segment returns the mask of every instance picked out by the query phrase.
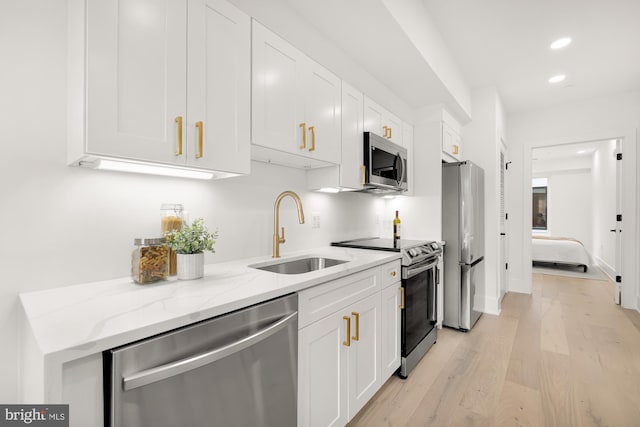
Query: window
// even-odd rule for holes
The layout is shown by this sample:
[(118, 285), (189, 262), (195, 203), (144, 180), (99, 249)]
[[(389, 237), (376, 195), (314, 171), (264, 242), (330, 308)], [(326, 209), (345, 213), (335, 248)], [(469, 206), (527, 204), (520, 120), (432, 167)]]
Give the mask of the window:
[(535, 180), (535, 181), (532, 187), (532, 230), (547, 230), (547, 190), (546, 179), (544, 179), (544, 185), (540, 185), (542, 180)]

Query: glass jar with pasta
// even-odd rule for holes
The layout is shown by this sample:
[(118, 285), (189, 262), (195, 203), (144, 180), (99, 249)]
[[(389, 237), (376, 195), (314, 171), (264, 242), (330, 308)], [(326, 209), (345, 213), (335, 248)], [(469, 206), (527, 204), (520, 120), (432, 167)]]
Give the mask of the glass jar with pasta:
[[(185, 220), (184, 215), (184, 208), (182, 204), (161, 204), (161, 231), (163, 236), (168, 232), (174, 230), (180, 230)], [(177, 256), (175, 252), (169, 249), (169, 276), (175, 276), (177, 273)]]
[(132, 252), (132, 259), (131, 276), (134, 281), (139, 284), (147, 284), (167, 279), (169, 263), (169, 250), (165, 243), (165, 238), (136, 238), (134, 241), (134, 249)]

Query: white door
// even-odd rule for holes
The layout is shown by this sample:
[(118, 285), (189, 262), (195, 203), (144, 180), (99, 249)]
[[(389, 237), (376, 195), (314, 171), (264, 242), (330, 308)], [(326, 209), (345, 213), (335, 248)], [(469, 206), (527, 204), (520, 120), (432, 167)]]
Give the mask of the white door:
[(348, 421), (347, 405), (348, 401), (348, 388), (349, 382), (347, 378), (348, 360), (348, 352), (351, 347), (346, 346), (345, 342), (351, 344), (351, 339), (346, 337), (346, 325), (353, 322), (350, 316), (344, 316), (345, 310), (322, 319), (300, 330), (298, 338), (298, 426), (304, 427), (313, 426), (344, 426)]
[(380, 377), (380, 343), (378, 339), (381, 319), (380, 294), (377, 293), (354, 304), (349, 308), (351, 317), (351, 345), (349, 351), (349, 419), (356, 415), (359, 410), (370, 400), (382, 384)]
[[(622, 221), (618, 221), (618, 214), (621, 215), (622, 209), (622, 174), (623, 170), (622, 155), (622, 144), (619, 138), (616, 142), (616, 206), (616, 225), (615, 229), (616, 243), (615, 259), (616, 279), (616, 291), (614, 294), (614, 302), (619, 305), (621, 304), (622, 287), (623, 255), (623, 246)], [(620, 277), (621, 281), (618, 281), (618, 277)]]
[(508, 247), (507, 230), (506, 193), (508, 168), (507, 161), (507, 149), (503, 141), (502, 144), (500, 154), (500, 192), (499, 196), (500, 202), (500, 301), (502, 299), (508, 290)]
[(254, 20), (252, 26), (252, 143), (291, 153), (300, 153), (303, 138), (306, 138), (306, 125), (302, 126), (304, 122), (304, 112), (303, 97), (298, 94), (301, 84), (298, 80), (303, 73), (298, 69), (303, 66), (301, 54), (298, 50)]
[(301, 89), (304, 91), (304, 121), (307, 129), (306, 146), (300, 153), (306, 156), (340, 165), (341, 157), (341, 80), (326, 69), (313, 61), (307, 60), (307, 66), (304, 70), (304, 83)]
[(381, 314), (381, 378), (383, 382), (392, 375), (400, 367), (401, 361), (401, 355), (400, 351), (401, 339), (400, 331), (401, 325), (401, 313), (400, 309), (401, 285), (399, 281), (383, 290), (381, 294), (382, 305)]
[(180, 0), (121, 2), (113, 0), (89, 0), (87, 6), (87, 123), (88, 141), (87, 152), (100, 155), (170, 163), (184, 163), (184, 158), (177, 154), (179, 141), (184, 137), (177, 120), (185, 120), (186, 110), (187, 14), (186, 2)]
[(186, 156), (188, 164), (198, 167), (238, 173), (249, 173), (250, 162), (251, 44), (251, 18), (224, 0), (191, 0), (189, 4), (188, 99), (188, 120), (185, 124), (187, 141)]

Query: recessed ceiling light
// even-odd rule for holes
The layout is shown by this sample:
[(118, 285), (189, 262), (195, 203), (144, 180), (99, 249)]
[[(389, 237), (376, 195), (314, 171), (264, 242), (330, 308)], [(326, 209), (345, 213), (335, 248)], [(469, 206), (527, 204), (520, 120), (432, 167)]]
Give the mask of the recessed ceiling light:
[(565, 80), (566, 76), (562, 74), (558, 75), (556, 75), (548, 79), (549, 83), (557, 83), (562, 81)]
[(571, 38), (567, 37), (566, 37), (555, 40), (550, 46), (550, 48), (555, 50), (563, 48), (567, 46), (572, 42)]
[(586, 150), (580, 150), (576, 153), (581, 154), (587, 153), (586, 152)]

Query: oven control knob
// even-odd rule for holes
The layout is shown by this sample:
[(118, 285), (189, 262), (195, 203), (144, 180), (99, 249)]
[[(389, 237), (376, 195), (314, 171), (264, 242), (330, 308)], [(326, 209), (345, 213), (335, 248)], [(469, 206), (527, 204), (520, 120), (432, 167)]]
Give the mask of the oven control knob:
[(410, 256), (414, 257), (420, 254), (420, 252), (419, 250), (415, 248), (412, 248), (408, 250)]

